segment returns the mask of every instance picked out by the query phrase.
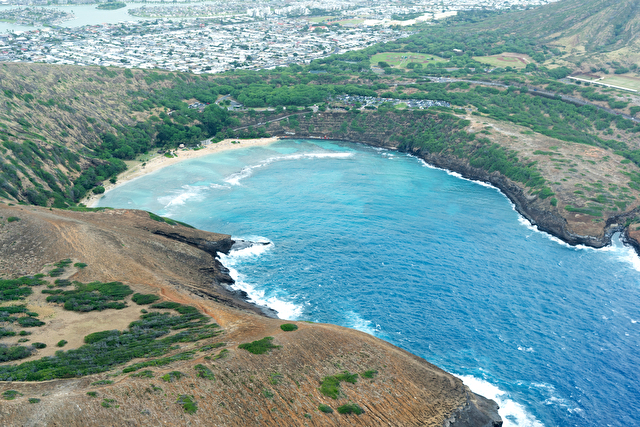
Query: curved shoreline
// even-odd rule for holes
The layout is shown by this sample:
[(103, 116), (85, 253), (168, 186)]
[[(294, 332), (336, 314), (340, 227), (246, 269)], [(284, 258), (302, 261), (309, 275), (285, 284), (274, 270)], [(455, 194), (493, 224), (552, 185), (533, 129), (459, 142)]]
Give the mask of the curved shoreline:
[(640, 206), (628, 212), (610, 217), (606, 221), (603, 236), (578, 235), (569, 231), (567, 219), (549, 209), (543, 209), (535, 205), (536, 197), (530, 198), (524, 192), (522, 187), (498, 172), (490, 173), (484, 170), (471, 166), (466, 160), (451, 156), (445, 156), (422, 151), (418, 149), (410, 150), (405, 150), (387, 142), (381, 141), (357, 140), (347, 137), (337, 139), (314, 135), (301, 135), (294, 137), (288, 137), (286, 135), (281, 138), (319, 139), (333, 141), (344, 141), (397, 151), (417, 157), (429, 165), (446, 171), (459, 174), (463, 178), (488, 184), (497, 189), (514, 205), (514, 209), (532, 225), (536, 227), (539, 231), (544, 232), (572, 246), (582, 245), (598, 249), (612, 245), (612, 236), (618, 232), (622, 234), (622, 243), (631, 246), (639, 257), (640, 255), (640, 244), (629, 232), (629, 228), (624, 226), (626, 220), (640, 214)]
[[(209, 143), (202, 148), (197, 150), (189, 149), (179, 149), (175, 151), (176, 157), (166, 157), (161, 154), (157, 154), (146, 162), (139, 162), (121, 173), (117, 176), (117, 180), (115, 184), (109, 183), (104, 186), (105, 193), (96, 195), (91, 193), (79, 202), (88, 207), (95, 207), (102, 197), (108, 192), (124, 184), (182, 161), (201, 157), (229, 150), (255, 146), (267, 146), (281, 139), (277, 136), (273, 137), (253, 139), (226, 139), (216, 143)], [(234, 141), (241, 141), (235, 144)]]
[(348, 137), (336, 138), (327, 138), (323, 135), (277, 135), (267, 138), (239, 140), (241, 143), (233, 143), (236, 139), (226, 139), (217, 143), (210, 143), (200, 150), (176, 150), (176, 157), (168, 158), (162, 155), (156, 155), (143, 166), (141, 162), (119, 174), (116, 183), (105, 185), (105, 194), (86, 196), (81, 202), (88, 207), (96, 207), (99, 201), (107, 192), (136, 179), (182, 161), (209, 155), (232, 149), (236, 149), (252, 146), (266, 146), (283, 139), (302, 139), (349, 142), (401, 152), (415, 157), (423, 161), (428, 165), (452, 173), (459, 174), (462, 178), (487, 184), (498, 190), (511, 202), (518, 213), (539, 231), (546, 233), (572, 246), (583, 245), (597, 249), (612, 245), (612, 236), (616, 233), (621, 233), (621, 239), (624, 244), (630, 246), (640, 257), (640, 243), (630, 235), (629, 228), (623, 225), (626, 219), (640, 214), (640, 207), (607, 219), (603, 235), (599, 237), (578, 235), (569, 231), (567, 220), (551, 210), (541, 209), (533, 204), (537, 197), (530, 200), (519, 185), (497, 172), (490, 173), (482, 169), (473, 167), (466, 161), (456, 157), (422, 152), (421, 150), (403, 150), (391, 144), (380, 141), (356, 140)]

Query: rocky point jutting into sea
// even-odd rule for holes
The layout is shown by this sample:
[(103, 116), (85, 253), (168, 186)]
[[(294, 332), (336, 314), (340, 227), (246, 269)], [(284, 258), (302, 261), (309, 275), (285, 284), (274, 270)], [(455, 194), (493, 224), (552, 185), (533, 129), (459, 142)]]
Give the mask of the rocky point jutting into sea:
[[(144, 423), (182, 425), (189, 420), (212, 425), (298, 425), (310, 421), (310, 414), (323, 425), (368, 425), (502, 426), (496, 404), (473, 393), (457, 378), (411, 354), (370, 335), (332, 325), (294, 322), (298, 329), (287, 333), (279, 327), (284, 321), (265, 317), (260, 309), (244, 301), (228, 288), (230, 280), (215, 255), (228, 251), (233, 243), (230, 237), (154, 220), (147, 212), (111, 209), (94, 212), (75, 212), (29, 206), (11, 206), (4, 203), (0, 205), (0, 217), (17, 218), (0, 226), (0, 272), (5, 276), (30, 275), (49, 271), (52, 264), (66, 258), (80, 266), (69, 266), (57, 280), (121, 282), (136, 292), (157, 295), (163, 300), (188, 305), (211, 317), (224, 331), (213, 340), (222, 344), (205, 346), (206, 342), (180, 342), (166, 355), (188, 354), (167, 366), (151, 364), (151, 371), (143, 376), (123, 374), (121, 366), (105, 373), (47, 381), (6, 381), (1, 389), (14, 397), (1, 405), (0, 419), (5, 426), (58, 424), (68, 426), (117, 424), (140, 425)], [(123, 330), (138, 317), (140, 309), (128, 301), (128, 308), (84, 313), (69, 312), (40, 298), (38, 286), (25, 302), (46, 324), (34, 330), (29, 339), (47, 344), (27, 361), (54, 356), (57, 341), (63, 336), (71, 349), (80, 347), (84, 335), (108, 329)], [(371, 372), (358, 380), (339, 383), (335, 400), (321, 393), (318, 387), (325, 377), (345, 372)], [(261, 339), (270, 335), (277, 346), (266, 354), (253, 354), (238, 347), (240, 343)], [(360, 415), (318, 414), (318, 404), (334, 406), (353, 402), (365, 411)], [(197, 413), (186, 415), (179, 396), (189, 396), (196, 401)], [(160, 381), (160, 377), (180, 370), (186, 378), (179, 381)], [(206, 366), (211, 375), (197, 375), (197, 366)]]

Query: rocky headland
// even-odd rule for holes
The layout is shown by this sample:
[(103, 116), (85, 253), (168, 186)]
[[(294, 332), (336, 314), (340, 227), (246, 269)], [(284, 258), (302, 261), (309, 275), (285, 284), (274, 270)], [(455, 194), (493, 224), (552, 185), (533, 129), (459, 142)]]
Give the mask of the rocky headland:
[[(34, 285), (32, 294), (21, 300), (2, 302), (1, 306), (24, 304), (45, 324), (31, 329), (30, 341), (46, 343), (27, 359), (0, 363), (0, 372), (8, 366), (60, 355), (56, 351), (72, 351), (87, 342), (83, 337), (105, 330), (125, 331), (144, 311), (161, 315), (165, 311), (149, 306), (136, 306), (127, 296), (125, 309), (82, 312), (67, 311), (63, 306), (44, 300), (43, 289), (54, 292), (61, 279), (76, 283), (119, 281), (137, 293), (156, 296), (165, 301), (194, 307), (221, 328), (214, 338), (178, 342), (163, 358), (183, 354), (168, 365), (150, 363), (150, 369), (138, 371), (131, 366), (159, 358), (139, 357), (101, 373), (42, 381), (7, 381), (0, 383), (0, 394), (9, 400), (0, 400), (0, 424), (8, 426), (62, 425), (66, 426), (111, 425), (218, 425), (222, 426), (273, 425), (319, 425), (492, 427), (502, 425), (495, 403), (471, 392), (460, 380), (420, 358), (372, 336), (339, 326), (286, 321), (267, 317), (262, 309), (247, 302), (228, 286), (233, 282), (215, 255), (229, 251), (234, 242), (228, 235), (212, 233), (162, 221), (143, 211), (105, 209), (92, 212), (79, 212), (0, 203), (0, 279), (37, 274), (49, 286)], [(238, 346), (271, 336), (274, 346), (265, 354), (254, 354)], [(328, 396), (323, 384), (348, 372), (349, 380), (338, 381), (334, 396)], [(73, 261), (57, 279), (51, 276), (52, 266), (64, 258)], [(337, 408), (352, 404), (365, 411), (359, 415), (338, 414)], [(19, 345), (18, 335), (1, 339), (3, 345)], [(293, 323), (298, 329), (285, 332), (282, 323)], [(69, 342), (61, 349), (55, 344), (61, 340)]]

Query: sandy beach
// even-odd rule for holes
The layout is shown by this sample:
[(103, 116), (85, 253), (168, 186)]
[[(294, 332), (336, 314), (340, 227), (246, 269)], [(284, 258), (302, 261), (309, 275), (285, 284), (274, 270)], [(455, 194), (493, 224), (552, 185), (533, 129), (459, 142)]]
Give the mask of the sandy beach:
[[(216, 143), (212, 143), (199, 150), (187, 149), (178, 149), (174, 152), (178, 156), (169, 158), (164, 155), (159, 154), (147, 161), (144, 167), (142, 162), (135, 165), (118, 175), (116, 184), (112, 184), (107, 181), (105, 183), (105, 193), (119, 186), (145, 175), (188, 159), (196, 158), (228, 150), (254, 146), (265, 146), (273, 143), (279, 140), (278, 136), (269, 138), (249, 139), (226, 139)], [(84, 198), (81, 202), (88, 207), (94, 207), (104, 194), (100, 194), (96, 195), (92, 193)], [(240, 141), (240, 143), (232, 143), (232, 141)]]

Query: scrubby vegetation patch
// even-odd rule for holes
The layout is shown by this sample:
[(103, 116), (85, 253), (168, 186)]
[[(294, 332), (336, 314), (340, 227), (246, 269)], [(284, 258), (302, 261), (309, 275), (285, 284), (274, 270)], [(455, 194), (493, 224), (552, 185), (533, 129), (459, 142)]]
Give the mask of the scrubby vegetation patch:
[(340, 406), (337, 409), (338, 413), (343, 414), (352, 414), (359, 415), (363, 413), (364, 413), (364, 411), (361, 407), (356, 404), (352, 403), (348, 403)]
[(53, 294), (46, 298), (47, 302), (63, 304), (64, 309), (71, 311), (87, 312), (96, 310), (101, 311), (107, 309), (121, 309), (126, 307), (125, 298), (133, 293), (130, 287), (119, 282), (111, 282), (107, 283), (95, 282), (84, 284), (75, 281), (76, 289), (68, 291), (43, 289), (42, 293)]
[(172, 371), (160, 377), (163, 381), (168, 382), (173, 382), (182, 378), (186, 376), (185, 374), (179, 371)]
[(23, 396), (23, 394), (15, 390), (7, 390), (2, 393), (2, 395), (3, 399), (8, 400), (14, 400), (16, 397)]
[(345, 371), (342, 373), (331, 376), (327, 376), (323, 378), (320, 388), (319, 387), (320, 392), (326, 396), (336, 399), (340, 396), (340, 382), (348, 382), (354, 384), (357, 382), (358, 374), (352, 374), (347, 371)]
[[(142, 315), (139, 320), (132, 322), (126, 331), (101, 331), (85, 336), (85, 344), (78, 348), (65, 351), (59, 350), (54, 355), (16, 365), (0, 366), (0, 381), (40, 381), (58, 378), (67, 378), (83, 376), (103, 372), (136, 358), (145, 358), (161, 356), (175, 350), (175, 343), (194, 342), (214, 336), (222, 332), (218, 324), (209, 324), (210, 318), (200, 313), (193, 307), (179, 305), (171, 305), (180, 315), (173, 315), (169, 313), (153, 312)], [(33, 351), (31, 347), (0, 345), (0, 361), (16, 360), (30, 356)], [(149, 366), (156, 366), (187, 358), (192, 358), (195, 350), (159, 359), (150, 360), (125, 368), (123, 372), (131, 372)], [(178, 333), (171, 334), (172, 330)]]
[(288, 323), (286, 324), (284, 324), (280, 325), (281, 330), (286, 331), (284, 332), (294, 331), (298, 329), (298, 326), (294, 324)]
[(194, 414), (198, 409), (197, 404), (193, 396), (185, 395), (180, 395), (177, 400), (177, 403), (182, 406), (185, 412), (189, 414)]
[(239, 344), (238, 348), (246, 350), (254, 354), (263, 354), (267, 353), (273, 349), (282, 347), (274, 344), (273, 343), (273, 337), (264, 337), (266, 338), (248, 343)]
[(368, 370), (364, 372), (359, 375), (363, 378), (371, 379), (375, 378), (378, 374), (378, 371), (376, 370)]
[(152, 294), (145, 294), (135, 293), (132, 297), (132, 301), (139, 305), (143, 305), (150, 304), (154, 303), (160, 299), (160, 297), (156, 295)]
[(214, 374), (213, 373), (210, 369), (205, 366), (201, 364), (198, 364), (193, 367), (196, 371), (196, 377), (202, 378), (210, 380), (214, 380), (215, 378)]
[(318, 407), (319, 410), (324, 413), (332, 413), (334, 412), (332, 408), (328, 405), (324, 404), (320, 404)]
[[(20, 300), (32, 294), (32, 290), (31, 287), (36, 286), (44, 285), (45, 282), (32, 276), (26, 276), (16, 279), (0, 279), (0, 301), (5, 301)], [(0, 311), (5, 311), (6, 307), (1, 307)]]

